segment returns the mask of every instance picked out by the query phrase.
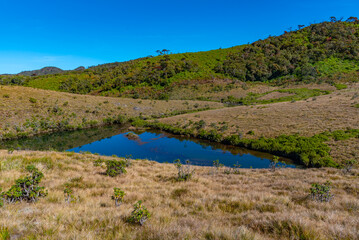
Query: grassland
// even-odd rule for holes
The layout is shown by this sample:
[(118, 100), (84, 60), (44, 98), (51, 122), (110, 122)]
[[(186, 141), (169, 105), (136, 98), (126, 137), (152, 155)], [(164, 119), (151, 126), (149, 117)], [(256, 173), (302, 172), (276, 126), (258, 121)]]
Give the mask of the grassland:
[[(269, 104), (260, 104), (248, 106), (242, 106), (212, 110), (196, 113), (187, 114), (160, 119), (159, 123), (165, 124), (186, 130), (190, 132), (202, 130), (209, 132), (215, 132), (225, 136), (237, 135), (246, 139), (258, 139), (262, 137), (271, 138), (275, 138), (281, 135), (295, 135), (309, 137), (325, 132), (330, 132), (338, 130), (353, 129), (357, 129), (359, 125), (359, 113), (358, 108), (354, 107), (359, 100), (359, 84), (351, 84), (347, 89), (335, 90), (329, 94), (313, 97), (301, 101), (280, 102)], [(338, 141), (331, 141), (329, 145), (334, 149), (332, 153), (338, 163), (349, 158), (358, 158), (359, 154), (359, 147), (356, 141), (346, 141), (336, 140)]]
[(20, 136), (27, 136), (40, 133), (55, 131), (71, 130), (98, 126), (117, 122), (121, 123), (127, 118), (136, 117), (140, 116), (144, 118), (169, 116), (188, 111), (197, 111), (203, 109), (223, 107), (223, 104), (214, 102), (192, 101), (174, 101), (148, 100), (101, 97), (48, 91), (26, 87), (12, 86), (0, 86), (0, 139), (8, 139)]
[(182, 126), (187, 125), (190, 121), (197, 122), (201, 120), (205, 121), (205, 129), (210, 129), (213, 124), (219, 125), (219, 123), (225, 122), (229, 127), (222, 133), (227, 134), (235, 134), (240, 131), (244, 134), (252, 130), (255, 134), (247, 134), (246, 137), (251, 138), (256, 138), (261, 136), (268, 137), (275, 137), (284, 134), (298, 134), (304, 136), (311, 136), (320, 132), (351, 128), (356, 128), (359, 124), (359, 110), (352, 106), (359, 102), (359, 84), (353, 84), (348, 89), (335, 91), (327, 95), (312, 97), (298, 101), (290, 101), (268, 104), (259, 104), (248, 106), (240, 106), (206, 111), (199, 113), (192, 113), (161, 119), (160, 122), (172, 124), (178, 123)]
[[(341, 170), (324, 168), (318, 169), (281, 169), (276, 171), (241, 169), (239, 174), (224, 174), (222, 169), (216, 173), (211, 167), (195, 167), (195, 174), (192, 180), (185, 182), (176, 182), (177, 170), (173, 164), (164, 164), (143, 160), (134, 160), (125, 175), (113, 178), (100, 174), (105, 170), (92, 164), (99, 156), (88, 154), (83, 154), (48, 152), (15, 152), (11, 154), (0, 150), (1, 176), (0, 183), (3, 189), (7, 189), (19, 177), (25, 174), (22, 169), (28, 164), (34, 164), (43, 171), (45, 176), (42, 184), (49, 192), (48, 196), (34, 204), (22, 203), (7, 205), (0, 212), (1, 234), (9, 233), (12, 238), (23, 239), (358, 239), (359, 225), (358, 170), (354, 170), (352, 174), (344, 175)], [(315, 202), (308, 197), (310, 185), (314, 182), (323, 183), (328, 180), (332, 182), (334, 198), (330, 203)], [(139, 200), (143, 200), (145, 205), (153, 215), (142, 227), (127, 223), (125, 219), (129, 216), (133, 204)], [(126, 192), (123, 205), (117, 209), (111, 199), (113, 187), (119, 187)], [(64, 201), (63, 189), (66, 182), (72, 184), (75, 196), (80, 200), (69, 204)]]

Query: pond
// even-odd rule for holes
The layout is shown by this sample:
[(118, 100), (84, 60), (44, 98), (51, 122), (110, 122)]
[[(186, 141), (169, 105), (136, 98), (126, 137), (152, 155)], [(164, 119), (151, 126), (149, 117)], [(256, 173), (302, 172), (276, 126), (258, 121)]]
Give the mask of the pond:
[[(127, 127), (121, 126), (109, 126), (93, 129), (88, 129), (71, 132), (65, 132), (42, 135), (30, 138), (20, 139), (10, 141), (0, 142), (0, 148), (9, 148), (33, 150), (50, 150), (97, 153), (101, 155), (111, 156), (114, 155), (121, 157), (131, 156), (135, 159), (148, 159), (163, 163), (167, 162), (171, 163), (178, 158), (184, 163), (188, 159), (192, 165), (213, 166), (213, 161), (217, 160), (226, 166), (232, 166), (237, 163), (243, 168), (268, 168), (271, 162), (273, 156), (270, 154), (222, 144), (197, 139), (188, 137), (179, 136), (155, 130), (137, 131), (129, 131)], [(281, 158), (281, 167), (298, 167), (290, 159)]]

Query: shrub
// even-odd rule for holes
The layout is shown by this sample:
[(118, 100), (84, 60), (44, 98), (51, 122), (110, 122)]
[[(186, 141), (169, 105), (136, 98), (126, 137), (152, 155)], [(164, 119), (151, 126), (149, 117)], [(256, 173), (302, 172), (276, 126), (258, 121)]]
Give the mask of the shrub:
[(8, 153), (11, 154), (13, 153), (15, 149), (11, 147), (11, 148), (8, 149)]
[(331, 193), (331, 182), (327, 181), (326, 183), (322, 184), (317, 183), (313, 183), (311, 188), (310, 189), (311, 194), (310, 195), (313, 200), (320, 202), (329, 202), (333, 197), (333, 195)]
[(189, 160), (186, 161), (186, 165), (182, 165), (180, 159), (178, 159), (174, 161), (174, 163), (177, 169), (178, 169), (178, 173), (177, 180), (182, 181), (186, 181), (190, 179), (194, 173), (194, 170), (192, 170), (190, 164)]
[(9, 94), (5, 94), (4, 93), (3, 98), (10, 98), (10, 95)]
[(273, 156), (272, 162), (270, 163), (269, 167), (271, 170), (271, 171), (275, 172), (277, 165), (279, 161), (279, 157), (277, 156)]
[(96, 167), (102, 166), (102, 165), (104, 162), (104, 160), (99, 158), (99, 159), (94, 160), (93, 165)]
[(215, 168), (215, 172), (218, 173), (219, 169), (220, 168), (224, 166), (224, 165), (219, 162), (219, 160), (215, 160), (214, 162), (213, 160), (213, 167)]
[(112, 197), (112, 198), (115, 202), (115, 206), (118, 207), (122, 204), (124, 196), (125, 196), (125, 192), (123, 191), (119, 188), (114, 188), (114, 193)]
[(125, 170), (126, 163), (123, 161), (110, 160), (106, 161), (106, 168), (107, 166), (106, 174), (109, 176), (113, 177), (126, 173), (126, 168)]
[(44, 197), (48, 194), (44, 187), (40, 187), (39, 184), (44, 176), (42, 172), (40, 172), (34, 165), (30, 165), (25, 168), (31, 174), (23, 178), (17, 179), (15, 184), (6, 192), (1, 192), (1, 196), (5, 201), (9, 203), (13, 203), (21, 201), (32, 202), (36, 202), (39, 197)]
[(75, 201), (76, 199), (73, 194), (73, 191), (70, 185), (71, 184), (66, 183), (65, 186), (64, 192), (65, 200), (66, 203), (70, 203)]
[(132, 158), (131, 160), (132, 156), (130, 153), (130, 155), (126, 155), (125, 159), (125, 163), (126, 167), (128, 167), (132, 165)]
[(37, 101), (37, 99), (30, 97), (29, 99), (30, 103), (36, 103)]
[(237, 161), (237, 164), (233, 164), (232, 171), (232, 173), (236, 174), (240, 174), (240, 171), (239, 170), (241, 166), (240, 163), (239, 165)]
[(252, 130), (251, 130), (246, 133), (249, 135), (255, 135), (254, 131)]
[(354, 166), (355, 165), (357, 164), (357, 160), (353, 159), (349, 159), (351, 160), (346, 160), (344, 163), (343, 168), (343, 172), (344, 174), (348, 174), (352, 172), (351, 171)]
[(151, 215), (147, 209), (145, 208), (147, 207), (142, 206), (142, 201), (138, 201), (134, 206), (134, 210), (132, 211), (131, 215), (128, 219), (128, 222), (136, 224), (140, 224), (141, 226), (149, 219)]

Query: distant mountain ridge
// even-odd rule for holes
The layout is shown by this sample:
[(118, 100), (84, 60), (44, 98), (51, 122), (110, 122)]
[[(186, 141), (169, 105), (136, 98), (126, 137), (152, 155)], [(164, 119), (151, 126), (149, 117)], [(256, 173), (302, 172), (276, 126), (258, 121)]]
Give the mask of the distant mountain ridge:
[[(63, 70), (57, 67), (49, 66), (50, 67), (45, 67), (38, 70), (24, 71), (21, 72), (16, 75), (31, 76), (38, 76), (52, 74), (57, 74), (66, 72), (68, 70)], [(76, 71), (80, 71), (85, 69), (86, 68), (82, 66), (75, 69), (73, 70)]]

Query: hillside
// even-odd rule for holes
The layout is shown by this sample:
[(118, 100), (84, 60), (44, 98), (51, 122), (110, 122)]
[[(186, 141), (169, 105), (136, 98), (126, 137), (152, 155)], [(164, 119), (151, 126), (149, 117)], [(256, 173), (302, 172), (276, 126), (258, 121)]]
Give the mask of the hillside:
[[(173, 54), (169, 54), (165, 51), (160, 56), (142, 58), (126, 62), (105, 64), (80, 71), (73, 71), (51, 75), (27, 77), (23, 76), (1, 76), (0, 84), (14, 84), (46, 89), (76, 93), (115, 96), (124, 96), (137, 98), (166, 99), (195, 99), (218, 100), (230, 96), (226, 93), (233, 89), (246, 88), (249, 83), (269, 83), (279, 85), (292, 83), (329, 82), (327, 83), (357, 81), (359, 76), (359, 22), (355, 18), (351, 18), (346, 21), (325, 22), (313, 25), (290, 32), (286, 32), (280, 36), (257, 41), (251, 44), (204, 52)], [(208, 94), (204, 99), (203, 94)], [(221, 96), (217, 96), (220, 91)]]
[(149, 100), (140, 100), (121, 98), (112, 98), (106, 97), (81, 95), (44, 90), (18, 86), (0, 86), (0, 140), (22, 137), (48, 132), (53, 132), (73, 130), (98, 126), (115, 123), (123, 123), (128, 118), (141, 116), (143, 118), (157, 117), (207, 109), (224, 107), (221, 103), (198, 101), (182, 101), (180, 100), (167, 102), (159, 100), (155, 101)]

